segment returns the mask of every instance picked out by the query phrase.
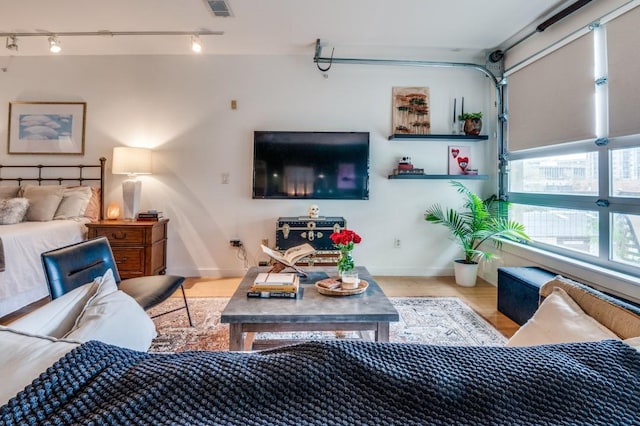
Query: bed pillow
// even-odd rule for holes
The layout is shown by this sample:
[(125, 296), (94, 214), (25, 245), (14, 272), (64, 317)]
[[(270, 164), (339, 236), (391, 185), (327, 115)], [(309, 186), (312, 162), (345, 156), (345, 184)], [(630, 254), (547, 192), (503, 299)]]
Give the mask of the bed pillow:
[(97, 187), (90, 187), (92, 192), (91, 198), (84, 213), (84, 217), (87, 218), (93, 222), (97, 222), (100, 218), (101, 204), (101, 189)]
[(31, 185), (26, 185), (23, 191), (23, 197), (29, 199), (30, 205), (26, 216), (28, 221), (48, 221), (52, 220), (61, 201), (65, 190), (64, 186), (50, 185), (41, 186)]
[(14, 198), (18, 197), (18, 193), (21, 187), (17, 186), (0, 186), (0, 199), (7, 199)]
[(74, 327), (64, 338), (81, 341), (98, 340), (110, 344), (140, 351), (148, 351), (152, 341), (157, 335), (154, 323), (139, 304), (132, 298), (118, 289), (110, 268), (105, 274), (96, 294), (87, 302), (83, 311), (77, 319)]
[(54, 215), (53, 219), (57, 220), (64, 219), (70, 219), (80, 217), (84, 215), (92, 196), (92, 191), (90, 187), (86, 186), (77, 186), (75, 187), (69, 187), (65, 188), (62, 199)]
[(35, 379), (55, 362), (68, 352), (79, 346), (79, 343), (54, 339), (48, 337), (35, 335), (18, 331), (11, 328), (0, 326), (0, 377), (2, 377), (2, 384), (0, 388), (0, 406), (4, 405), (21, 390)]
[(506, 346), (528, 346), (548, 344), (597, 341), (608, 339), (619, 339), (618, 336), (591, 317), (587, 315), (573, 299), (563, 290), (559, 288), (554, 288), (553, 292), (544, 300), (532, 318), (519, 329), (508, 342)]
[(0, 199), (0, 225), (6, 225), (19, 223), (23, 221), (29, 206), (29, 200), (25, 198), (13, 198), (11, 199)]
[(103, 278), (101, 276), (92, 282), (81, 286), (71, 291), (28, 314), (10, 323), (9, 326), (13, 329), (35, 334), (60, 338), (67, 334), (74, 326), (77, 318), (81, 313), (89, 299), (95, 295)]

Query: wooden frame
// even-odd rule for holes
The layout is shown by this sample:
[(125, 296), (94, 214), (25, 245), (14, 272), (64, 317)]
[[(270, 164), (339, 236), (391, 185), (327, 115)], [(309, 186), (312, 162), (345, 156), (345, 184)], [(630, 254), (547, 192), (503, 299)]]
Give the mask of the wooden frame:
[(51, 154), (84, 155), (84, 150), (86, 106), (86, 102), (9, 102), (8, 138), (7, 147), (8, 154)]

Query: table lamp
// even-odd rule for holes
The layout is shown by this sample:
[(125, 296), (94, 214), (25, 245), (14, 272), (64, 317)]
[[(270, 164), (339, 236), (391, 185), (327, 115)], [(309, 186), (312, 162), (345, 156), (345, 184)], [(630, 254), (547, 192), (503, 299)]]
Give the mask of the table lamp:
[(141, 190), (141, 182), (137, 179), (137, 175), (144, 174), (151, 174), (151, 150), (145, 148), (123, 147), (114, 147), (113, 152), (112, 174), (125, 174), (129, 177), (122, 183), (123, 197), (124, 218), (130, 220), (134, 220), (139, 210)]

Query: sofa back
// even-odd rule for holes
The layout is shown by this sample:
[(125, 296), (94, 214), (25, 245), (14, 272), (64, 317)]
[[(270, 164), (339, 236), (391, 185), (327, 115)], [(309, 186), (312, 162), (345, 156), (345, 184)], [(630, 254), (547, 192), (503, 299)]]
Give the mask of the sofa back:
[(544, 284), (540, 290), (540, 297), (548, 297), (552, 292), (554, 287), (559, 287), (566, 291), (573, 300), (578, 303), (585, 313), (603, 325), (616, 334), (622, 339), (626, 339), (640, 336), (640, 308), (633, 305), (607, 295), (599, 291), (578, 282), (557, 275), (554, 279)]

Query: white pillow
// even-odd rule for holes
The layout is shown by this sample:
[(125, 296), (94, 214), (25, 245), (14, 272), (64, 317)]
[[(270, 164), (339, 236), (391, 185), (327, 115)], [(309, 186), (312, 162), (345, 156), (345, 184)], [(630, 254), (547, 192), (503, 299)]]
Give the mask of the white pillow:
[(7, 199), (14, 198), (18, 197), (18, 193), (21, 188), (18, 186), (0, 186), (0, 199)]
[(87, 207), (92, 196), (92, 192), (91, 187), (85, 186), (78, 186), (76, 187), (69, 187), (65, 188), (62, 199), (57, 209), (53, 218), (56, 220), (61, 219), (70, 219), (78, 217), (82, 217), (85, 213)]
[(74, 326), (77, 318), (81, 313), (89, 299), (95, 295), (103, 278), (99, 277), (92, 282), (81, 286), (71, 291), (26, 315), (9, 324), (12, 329), (35, 334), (60, 338), (67, 334)]
[(4, 405), (20, 391), (65, 354), (79, 345), (79, 343), (59, 340), (42, 336), (37, 336), (0, 326), (0, 377), (2, 377), (2, 385), (0, 385), (0, 406)]
[(105, 274), (96, 294), (87, 302), (83, 311), (77, 319), (74, 328), (64, 338), (81, 341), (97, 340), (107, 343), (140, 351), (147, 351), (151, 345), (152, 340), (157, 336), (154, 323), (139, 304), (133, 298), (118, 290), (110, 268)]
[(52, 220), (61, 201), (65, 190), (64, 186), (52, 185), (39, 186), (33, 185), (25, 185), (23, 192), (22, 197), (29, 199), (29, 208), (26, 216), (28, 221), (48, 221)]
[(16, 224), (22, 222), (27, 212), (29, 205), (29, 200), (25, 198), (13, 198), (9, 199), (0, 199), (0, 225), (5, 225)]
[(544, 300), (532, 318), (520, 328), (508, 342), (506, 346), (526, 346), (561, 343), (597, 341), (608, 339), (619, 339), (618, 336), (591, 317), (587, 315), (573, 299), (563, 290), (559, 288), (554, 288), (553, 292)]

